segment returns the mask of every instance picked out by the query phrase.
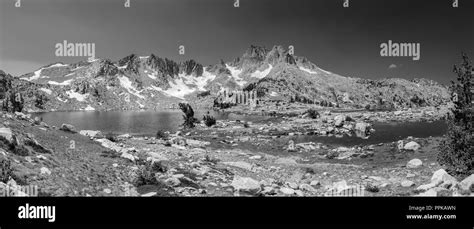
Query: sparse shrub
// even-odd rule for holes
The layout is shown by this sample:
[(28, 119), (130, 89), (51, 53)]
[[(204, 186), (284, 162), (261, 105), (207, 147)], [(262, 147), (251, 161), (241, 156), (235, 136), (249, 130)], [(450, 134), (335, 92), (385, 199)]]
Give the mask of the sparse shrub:
[(213, 163), (211, 164), (215, 164), (220, 161), (219, 160), (219, 159), (212, 157), (208, 155), (206, 155), (203, 160), (204, 162)]
[(118, 142), (118, 141), (117, 137), (113, 134), (111, 133), (107, 133), (105, 136), (105, 138), (113, 142)]
[(447, 171), (455, 175), (468, 175), (472, 173), (474, 168), (474, 139), (473, 116), (472, 89), (473, 85), (471, 85), (473, 68), (472, 64), (467, 56), (463, 54), (463, 61), (460, 67), (455, 65), (453, 71), (457, 74), (457, 78), (456, 82), (452, 81), (450, 88), (454, 105), (447, 117), (448, 129), (445, 139), (441, 145), (440, 143), (440, 151), (437, 158), (439, 163), (447, 167)]
[(35, 107), (42, 109), (44, 109), (44, 106), (49, 99), (45, 95), (40, 93), (36, 93), (35, 96), (35, 98), (34, 103)]
[(162, 172), (166, 172), (166, 168), (162, 167), (161, 163), (155, 162), (157, 163), (148, 162), (140, 168), (137, 172), (137, 178), (135, 182), (136, 187), (137, 186), (148, 185), (154, 185), (162, 183), (157, 179), (155, 174), (159, 172), (162, 173)]
[(18, 145), (17, 141), (15, 137), (13, 137), (13, 142), (9, 142), (5, 137), (1, 136), (0, 137), (0, 148), (6, 149), (13, 153), (13, 154), (21, 156), (27, 156), (29, 155), (29, 151), (22, 145)]
[(204, 115), (203, 119), (205, 123), (206, 126), (210, 127), (216, 124), (216, 119), (213, 117), (209, 115)]
[(194, 124), (197, 120), (198, 119), (194, 118), (194, 112), (192, 108), (189, 104), (185, 103), (179, 103), (179, 106), (181, 110), (184, 114), (183, 116), (184, 122), (182, 125), (184, 128), (194, 128), (195, 125)]
[(320, 116), (319, 112), (315, 110), (310, 108), (311, 109), (309, 109), (304, 113), (307, 114), (309, 118), (313, 119), (317, 119), (319, 116), (320, 118)]
[(160, 130), (158, 130), (156, 134), (156, 138), (159, 139), (167, 139), (168, 137), (168, 136), (164, 131)]
[(366, 190), (370, 192), (374, 192), (372, 193), (378, 192), (380, 191), (379, 187), (373, 184), (369, 183), (365, 186), (365, 190)]

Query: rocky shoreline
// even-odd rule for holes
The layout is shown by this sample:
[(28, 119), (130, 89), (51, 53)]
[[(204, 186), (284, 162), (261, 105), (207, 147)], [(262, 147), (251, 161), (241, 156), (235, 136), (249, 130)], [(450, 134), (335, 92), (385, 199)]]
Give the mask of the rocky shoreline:
[[(126, 134), (112, 137), (93, 130), (76, 130), (73, 126), (65, 124), (60, 127), (52, 127), (38, 119), (22, 113), (3, 113), (0, 131), (2, 145), (0, 155), (1, 161), (8, 161), (10, 165), (2, 165), (1, 185), (20, 188), (25, 185), (37, 185), (40, 191), (38, 195), (53, 196), (338, 196), (347, 194), (369, 196), (473, 196), (472, 187), (474, 175), (464, 178), (455, 178), (446, 173), (436, 161), (437, 147), (441, 137), (417, 138), (410, 137), (392, 142), (350, 147), (344, 147), (316, 142), (293, 142), (291, 137), (301, 135), (337, 135), (360, 134), (371, 136), (373, 122), (417, 120), (433, 121), (444, 117), (443, 108), (424, 108), (397, 112), (352, 112), (336, 113), (322, 110), (315, 119), (308, 117), (302, 109), (298, 115), (283, 115), (277, 119), (255, 123), (239, 121), (218, 120), (215, 126), (208, 127), (203, 123), (198, 124), (195, 128), (155, 137), (139, 137)], [(23, 195), (19, 190), (13, 195)]]

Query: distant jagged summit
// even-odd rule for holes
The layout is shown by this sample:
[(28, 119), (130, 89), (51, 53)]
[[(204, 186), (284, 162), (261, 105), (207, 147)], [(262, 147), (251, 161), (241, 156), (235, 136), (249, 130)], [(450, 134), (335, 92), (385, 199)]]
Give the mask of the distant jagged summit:
[[(400, 79), (382, 80), (363, 80), (339, 75), (322, 69), (306, 58), (291, 54), (287, 48), (277, 45), (269, 49), (260, 46), (252, 45), (233, 61), (218, 60), (214, 65), (204, 66), (197, 61), (192, 59), (178, 63), (170, 59), (152, 54), (145, 56), (131, 54), (116, 61), (105, 59), (89, 60), (71, 64), (55, 63), (47, 65), (35, 71), (19, 77), (25, 88), (32, 88), (30, 94), (42, 94), (48, 101), (43, 109), (70, 110), (118, 109), (159, 109), (183, 100), (194, 100), (201, 94), (215, 96), (225, 88), (229, 90), (259, 90), (259, 95), (266, 99), (282, 98), (288, 101), (301, 101), (326, 104), (333, 103), (359, 107), (378, 103), (395, 104), (394, 106), (404, 107), (423, 104), (436, 104), (444, 102), (448, 95), (446, 88), (437, 84), (429, 84), (422, 81), (409, 81)], [(33, 110), (37, 108), (29, 106)]]

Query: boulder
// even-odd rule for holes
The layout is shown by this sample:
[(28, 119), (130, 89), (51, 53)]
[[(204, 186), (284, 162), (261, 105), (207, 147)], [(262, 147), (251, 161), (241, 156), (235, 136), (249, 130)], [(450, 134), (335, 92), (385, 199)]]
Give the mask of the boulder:
[(165, 182), (167, 185), (174, 187), (178, 186), (182, 183), (181, 182), (178, 178), (174, 177), (173, 177), (166, 179)]
[(406, 166), (408, 166), (406, 167), (412, 169), (420, 167), (423, 163), (422, 162), (420, 159), (413, 159), (409, 161)]
[(286, 185), (290, 188), (294, 189), (298, 189), (298, 185), (296, 183), (292, 182), (286, 182)]
[(0, 136), (4, 137), (8, 142), (12, 143), (14, 140), (14, 136), (10, 128), (0, 128)]
[(34, 124), (36, 125), (40, 125), (42, 121), (40, 117), (36, 116), (35, 118), (34, 116)]
[(147, 154), (149, 157), (148, 156), (147, 161), (152, 161), (152, 163), (158, 162), (161, 161), (167, 161), (168, 159), (167, 157), (159, 153), (155, 152), (147, 152)]
[(31, 117), (21, 112), (15, 112), (15, 114), (16, 118), (24, 120), (27, 120)]
[(309, 184), (301, 184), (299, 187), (300, 190), (308, 192), (316, 192), (316, 189), (314, 188)]
[(96, 138), (102, 138), (106, 137), (99, 131), (89, 130), (82, 130), (78, 132), (80, 133), (79, 134), (89, 137)]
[(468, 190), (472, 192), (474, 183), (474, 174), (472, 174), (466, 178), (459, 183), (461, 189), (464, 190)]
[(433, 189), (430, 189), (425, 192), (419, 194), (416, 196), (425, 197), (436, 197), (437, 195), (437, 191)]
[(249, 177), (245, 177), (235, 176), (231, 184), (232, 187), (236, 190), (246, 192), (251, 194), (255, 194), (259, 192), (261, 189), (259, 182)]
[(420, 185), (420, 186), (416, 188), (416, 190), (421, 191), (426, 191), (435, 187), (436, 187), (436, 184), (430, 183), (428, 184)]
[(123, 152), (121, 155), (121, 157), (129, 160), (133, 162), (135, 161), (135, 157), (132, 155), (126, 152)]
[(280, 190), (280, 192), (286, 195), (291, 195), (295, 194), (295, 190), (291, 188), (285, 187), (281, 187)]
[(337, 127), (342, 127), (344, 122), (346, 119), (347, 118), (343, 115), (337, 115), (336, 117), (335, 115), (334, 122), (335, 120), (334, 125)]
[(410, 187), (414, 186), (415, 183), (413, 181), (405, 180), (401, 182), (401, 186), (404, 187)]
[(431, 179), (431, 183), (435, 184), (436, 186), (443, 185), (441, 186), (446, 186), (453, 185), (457, 183), (457, 180), (446, 172), (444, 169), (438, 169), (433, 175)]
[(320, 181), (316, 180), (313, 180), (310, 182), (310, 186), (315, 187), (319, 187), (321, 185)]
[(191, 139), (186, 139), (186, 142), (188, 146), (196, 148), (203, 148), (211, 144), (209, 143), (211, 142), (202, 141)]
[(355, 131), (358, 131), (362, 133), (369, 133), (371, 128), (369, 127), (371, 127), (369, 123), (361, 122), (357, 123), (356, 123), (355, 127)]
[(406, 150), (410, 150), (414, 151), (418, 150), (421, 146), (417, 143), (413, 141), (410, 142), (406, 144), (405, 143), (404, 149)]
[(133, 137), (129, 134), (127, 133), (125, 134), (123, 134), (116, 137), (118, 138), (127, 139), (128, 137), (128, 139)]
[(330, 188), (330, 190), (336, 190), (334, 191), (339, 192), (341, 191), (349, 188), (349, 186), (348, 186), (346, 181), (344, 180), (337, 182), (333, 183), (333, 184)]
[(51, 175), (51, 171), (47, 168), (46, 167), (42, 167), (40, 170), (40, 173), (46, 175)]
[(75, 127), (73, 125), (69, 124), (62, 124), (59, 130), (65, 131), (66, 132), (77, 133), (77, 131)]

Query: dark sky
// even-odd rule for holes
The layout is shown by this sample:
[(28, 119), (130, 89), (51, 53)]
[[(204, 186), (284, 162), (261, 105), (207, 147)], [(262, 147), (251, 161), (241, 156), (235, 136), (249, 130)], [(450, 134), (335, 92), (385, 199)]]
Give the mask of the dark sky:
[[(53, 62), (72, 63), (84, 58), (55, 56), (55, 44), (65, 40), (76, 43), (95, 43), (97, 57), (115, 60), (133, 53), (143, 56), (153, 53), (179, 61), (192, 58), (205, 65), (217, 63), (221, 59), (229, 61), (241, 55), (252, 44), (270, 48), (274, 45), (295, 46), (295, 55), (306, 57), (321, 68), (346, 76), (369, 78), (401, 77), (410, 79), (416, 77), (430, 78), (445, 83), (454, 78), (451, 66), (460, 62), (460, 52), (465, 51), (474, 59), (474, 0), (459, 0), (459, 8), (452, 8), (452, 0), (350, 0), (350, 8), (342, 8), (343, 0), (240, 0), (240, 8), (233, 8), (234, 0), (131, 0), (131, 8), (124, 8), (124, 0), (21, 0), (21, 8), (14, 8), (15, 0), (0, 0), (0, 69), (15, 75), (26, 73)], [(415, 62), (409, 57), (380, 57), (380, 44), (389, 40), (396, 42), (419, 42), (421, 47), (421, 59)], [(186, 55), (178, 56), (178, 47), (181, 43), (186, 49)], [(398, 67), (389, 68), (393, 64)]]

